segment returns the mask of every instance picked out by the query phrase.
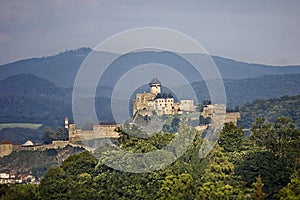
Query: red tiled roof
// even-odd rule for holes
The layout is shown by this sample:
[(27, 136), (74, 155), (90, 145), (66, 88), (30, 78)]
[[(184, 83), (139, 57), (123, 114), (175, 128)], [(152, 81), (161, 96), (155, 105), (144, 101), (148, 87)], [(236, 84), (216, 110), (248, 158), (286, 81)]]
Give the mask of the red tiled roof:
[(3, 139), (1, 143), (0, 144), (13, 144), (7, 139)]

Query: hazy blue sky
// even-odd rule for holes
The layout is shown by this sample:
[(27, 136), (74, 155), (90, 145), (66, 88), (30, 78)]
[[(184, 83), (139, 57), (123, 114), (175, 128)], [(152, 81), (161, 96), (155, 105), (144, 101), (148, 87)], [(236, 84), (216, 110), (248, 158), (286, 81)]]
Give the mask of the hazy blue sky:
[(50, 55), (69, 49), (73, 49), (87, 46), (92, 48), (107, 37), (122, 31), (133, 28), (154, 26), (174, 29), (184, 33), (195, 39), (211, 54), (249, 62), (283, 65), (300, 64), (300, 0), (195, 0), (191, 1), (137, 0), (111, 0), (103, 1), (89, 0), (85, 1), (73, 0), (51, 0), (47, 1), (29, 0), (0, 0), (0, 64), (31, 57), (38, 57)]

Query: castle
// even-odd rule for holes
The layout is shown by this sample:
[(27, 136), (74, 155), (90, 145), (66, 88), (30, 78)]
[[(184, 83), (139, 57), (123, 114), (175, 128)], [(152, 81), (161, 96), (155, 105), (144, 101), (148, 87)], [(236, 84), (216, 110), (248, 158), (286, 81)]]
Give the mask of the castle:
[(179, 102), (175, 102), (174, 98), (171, 93), (162, 93), (161, 90), (161, 83), (157, 78), (153, 78), (150, 82), (149, 85), (150, 93), (148, 93), (136, 94), (136, 98), (134, 99), (133, 106), (133, 116), (139, 114), (143, 116), (159, 115), (160, 116), (165, 114), (168, 115), (176, 114), (180, 114), (183, 112), (195, 112), (196, 110), (196, 106), (194, 106), (194, 101), (192, 100), (182, 100)]
[[(69, 124), (68, 118), (65, 118), (65, 129), (67, 129), (69, 134), (69, 140), (65, 141), (60, 140), (54, 141), (50, 144), (33, 144), (30, 140), (21, 145), (19, 144), (13, 144), (9, 141), (5, 139), (0, 144), (0, 158), (9, 155), (14, 151), (29, 150), (33, 151), (40, 150), (63, 148), (68, 145), (77, 146), (82, 146), (81, 141), (90, 141), (99, 139), (118, 138), (119, 134), (117, 131), (121, 124), (101, 123), (93, 126), (92, 130), (82, 130), (76, 127), (75, 124)], [(144, 116), (159, 115), (157, 116), (180, 114), (197, 112), (193, 100), (182, 100), (179, 102), (175, 102), (175, 100), (171, 93), (161, 93), (161, 82), (156, 78), (154, 78), (150, 81), (149, 86), (150, 92), (137, 94), (133, 102), (133, 117), (139, 115)], [(216, 104), (214, 105), (205, 105), (201, 114), (205, 118), (213, 118), (218, 110), (226, 110), (226, 106), (222, 104)], [(225, 123), (233, 122), (237, 126), (237, 121), (240, 117), (240, 113), (236, 112), (234, 113), (226, 113), (225, 118)], [(208, 125), (196, 126), (197, 130), (203, 131)], [(87, 149), (89, 147), (83, 146)]]

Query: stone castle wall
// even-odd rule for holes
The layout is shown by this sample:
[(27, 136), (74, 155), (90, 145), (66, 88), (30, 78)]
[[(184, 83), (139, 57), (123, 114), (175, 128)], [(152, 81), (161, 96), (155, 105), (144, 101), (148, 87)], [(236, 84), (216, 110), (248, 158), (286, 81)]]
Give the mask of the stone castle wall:
[(233, 112), (229, 113), (226, 113), (225, 119), (225, 123), (229, 123), (231, 122), (235, 125), (237, 125), (238, 119), (240, 119), (240, 113), (238, 112)]
[(117, 128), (120, 126), (116, 124), (99, 125), (95, 125), (93, 126), (93, 130), (86, 130), (76, 129), (75, 125), (74, 124), (70, 124), (69, 133), (69, 139), (70, 143), (75, 143), (80, 141), (97, 139), (112, 138), (118, 138), (119, 136), (118, 132), (116, 132), (116, 128)]
[(0, 157), (6, 156), (12, 153), (13, 151), (13, 144), (1, 144), (0, 147)]

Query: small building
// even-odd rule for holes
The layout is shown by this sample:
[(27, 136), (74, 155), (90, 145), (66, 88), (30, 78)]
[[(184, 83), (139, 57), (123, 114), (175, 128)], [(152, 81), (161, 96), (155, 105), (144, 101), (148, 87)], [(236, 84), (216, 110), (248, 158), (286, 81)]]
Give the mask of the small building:
[(19, 174), (12, 174), (4, 173), (0, 173), (0, 184), (7, 184), (22, 183), (21, 175)]
[(29, 184), (36, 183), (36, 179), (33, 175), (29, 174), (20, 174), (4, 173), (0, 173), (0, 184), (9, 184), (22, 183)]
[(234, 124), (235, 125), (237, 125), (237, 122), (240, 117), (240, 113), (238, 112), (234, 112), (226, 113), (226, 106), (223, 104), (211, 104), (206, 106), (205, 106), (201, 115), (205, 118), (211, 118), (217, 113), (225, 113), (224, 123), (230, 123), (230, 122)]
[(192, 100), (181, 100), (180, 103), (179, 109), (184, 112), (196, 112), (196, 106), (194, 106), (194, 101)]

